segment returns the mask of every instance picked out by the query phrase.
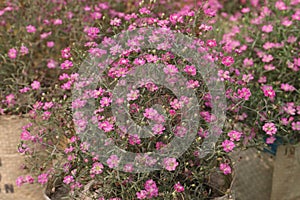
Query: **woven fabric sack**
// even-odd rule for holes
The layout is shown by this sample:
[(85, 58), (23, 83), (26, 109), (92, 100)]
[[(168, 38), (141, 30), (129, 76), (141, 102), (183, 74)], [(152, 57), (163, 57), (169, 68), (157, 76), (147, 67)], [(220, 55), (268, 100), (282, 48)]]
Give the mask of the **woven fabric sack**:
[(13, 116), (0, 116), (0, 200), (43, 200), (43, 188), (36, 184), (26, 184), (21, 187), (16, 187), (16, 180), (18, 176), (26, 175), (26, 171), (22, 170), (21, 166), (24, 162), (24, 157), (17, 152), (17, 146), (20, 141), (20, 135), (22, 126), (26, 125), (29, 122), (24, 118)]

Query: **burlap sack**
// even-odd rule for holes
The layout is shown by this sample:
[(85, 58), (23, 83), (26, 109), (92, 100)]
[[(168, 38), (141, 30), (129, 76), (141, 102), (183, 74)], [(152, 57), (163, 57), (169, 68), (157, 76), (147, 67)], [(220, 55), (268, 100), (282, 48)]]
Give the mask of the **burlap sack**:
[(0, 116), (0, 200), (43, 200), (43, 190), (40, 186), (36, 184), (30, 185), (24, 185), (20, 188), (15, 185), (17, 176), (24, 175), (25, 171), (21, 169), (21, 166), (24, 162), (24, 158), (17, 151), (17, 145), (20, 140), (21, 127), (28, 123), (26, 119), (14, 116)]
[(280, 146), (277, 151), (273, 179), (272, 191), (271, 200), (300, 200), (300, 147)]
[(272, 182), (272, 178), (274, 165), (274, 159), (271, 154), (263, 152), (259, 152), (254, 148), (250, 148), (243, 151), (236, 151), (230, 154), (231, 159), (233, 163), (233, 169), (234, 173), (231, 191), (235, 200), (269, 200), (271, 195)]

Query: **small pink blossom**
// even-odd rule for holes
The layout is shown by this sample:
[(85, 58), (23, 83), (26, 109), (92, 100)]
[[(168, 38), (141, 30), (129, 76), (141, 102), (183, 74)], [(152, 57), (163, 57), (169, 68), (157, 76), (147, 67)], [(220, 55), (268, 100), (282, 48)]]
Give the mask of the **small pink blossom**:
[(48, 182), (48, 174), (46, 173), (42, 173), (44, 174), (40, 174), (38, 177), (38, 183), (45, 184)]
[(241, 137), (242, 133), (234, 130), (232, 132), (231, 130), (228, 134), (228, 136), (229, 136), (231, 141), (239, 141)]
[(31, 84), (31, 86), (33, 90), (37, 90), (40, 89), (40, 82), (38, 81), (33, 81)]
[(225, 152), (227, 152), (227, 153), (232, 151), (233, 150), (235, 146), (234, 142), (233, 142), (229, 140), (224, 140), (226, 141), (222, 142), (222, 146)]
[(251, 96), (251, 92), (250, 89), (246, 88), (241, 88), (243, 89), (238, 89), (238, 97), (242, 99), (249, 100), (250, 96)]
[(73, 68), (73, 62), (69, 60), (65, 60), (61, 65), (61, 69), (66, 69), (66, 70), (71, 68), (72, 66)]
[(36, 28), (32, 25), (28, 25), (27, 27), (26, 25), (26, 29), (28, 33), (35, 33), (36, 32)]
[(184, 186), (181, 185), (180, 182), (179, 182), (174, 185), (174, 189), (176, 192), (180, 192), (179, 193), (184, 191)]
[(65, 184), (69, 184), (73, 182), (74, 182), (74, 180), (73, 176), (69, 175), (67, 176), (65, 176), (63, 181)]
[(229, 56), (225, 56), (224, 58), (223, 56), (222, 63), (223, 64), (226, 66), (230, 66), (234, 63), (234, 59), (233, 58)]
[(11, 59), (15, 59), (16, 58), (18, 53), (16, 49), (14, 48), (10, 48), (12, 49), (9, 49), (8, 53), (8, 57)]
[(273, 30), (273, 26), (271, 25), (265, 25), (262, 27), (262, 31), (268, 33), (272, 32)]
[(272, 136), (272, 135), (276, 134), (277, 130), (277, 129), (274, 123), (266, 123), (262, 128), (266, 133), (267, 134)]
[(109, 168), (113, 168), (118, 166), (119, 165), (119, 161), (120, 161), (117, 155), (111, 155), (109, 159), (108, 158), (107, 163), (109, 167)]
[(231, 174), (231, 168), (228, 164), (224, 163), (221, 163), (220, 166), (220, 170), (226, 175)]
[(176, 160), (176, 158), (166, 158), (163, 160), (163, 164), (166, 170), (167, 169), (169, 171), (174, 171), (178, 165), (179, 164)]

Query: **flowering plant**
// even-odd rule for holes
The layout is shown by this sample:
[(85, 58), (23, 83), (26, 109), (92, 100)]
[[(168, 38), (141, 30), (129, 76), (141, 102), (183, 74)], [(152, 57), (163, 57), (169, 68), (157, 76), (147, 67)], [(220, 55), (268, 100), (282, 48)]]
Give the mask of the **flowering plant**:
[[(5, 36), (8, 43), (3, 43), (7, 51), (1, 56), (4, 62), (3, 85), (2, 113), (28, 113), (33, 122), (24, 126), (21, 132), (21, 143), (18, 148), (19, 152), (26, 155), (28, 162), (26, 166), (34, 176), (18, 177), (17, 185), (36, 182), (49, 187), (48, 196), (60, 186), (65, 188), (65, 193), (75, 199), (204, 199), (230, 193), (228, 189), (231, 181), (232, 165), (228, 154), (238, 148), (253, 146), (264, 147), (280, 138), (289, 143), (299, 141), (300, 120), (299, 85), (299, 39), (296, 35), (299, 19), (299, 0), (268, 2), (260, 5), (258, 1), (241, 2), (241, 9), (233, 13), (225, 13), (227, 4), (216, 1), (209, 1), (205, 3), (190, 1), (168, 3), (167, 1), (134, 1), (88, 2), (79, 1), (49, 1), (44, 5), (37, 2), (23, 1), (19, 4), (9, 2), (1, 12), (2, 26), (10, 29)], [(29, 16), (38, 15), (38, 19), (28, 18), (23, 23), (12, 25), (28, 3), (35, 8)], [(226, 109), (226, 119), (222, 130), (210, 125), (223, 119), (214, 113), (215, 108)], [(216, 186), (211, 177), (215, 173), (220, 174), (218, 178), (226, 179), (227, 184)], [(225, 85), (225, 97), (210, 88), (214, 85)], [(210, 69), (206, 75), (203, 63), (209, 67), (216, 65), (216, 77)], [(191, 58), (196, 52), (203, 56), (194, 65)], [(227, 104), (215, 105), (220, 98), (226, 100)], [(208, 152), (203, 152), (203, 144), (208, 144)], [(158, 158), (146, 152), (157, 151)], [(183, 139), (191, 139), (192, 143), (182, 143)], [(166, 157), (174, 145), (176, 150)], [(194, 93), (197, 100), (196, 104), (190, 92)], [(124, 151), (131, 152), (130, 156), (125, 156)], [(12, 40), (24, 36), (24, 40)], [(178, 48), (177, 54), (171, 51)], [(14, 26), (20, 26), (16, 32)]]

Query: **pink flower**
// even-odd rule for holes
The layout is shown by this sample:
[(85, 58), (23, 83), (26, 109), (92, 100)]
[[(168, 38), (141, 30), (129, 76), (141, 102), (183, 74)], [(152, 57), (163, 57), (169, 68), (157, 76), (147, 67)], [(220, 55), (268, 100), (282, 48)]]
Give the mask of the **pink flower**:
[(31, 85), (31, 86), (33, 90), (37, 90), (40, 89), (40, 82), (38, 81), (33, 81)]
[(31, 90), (30, 89), (29, 87), (25, 87), (19, 90), (20, 93), (25, 93)]
[(125, 172), (132, 172), (134, 168), (133, 169), (133, 164), (128, 163), (128, 164), (125, 165), (123, 169)]
[(54, 47), (55, 43), (52, 41), (48, 41), (47, 43), (47, 47), (51, 48)]
[(44, 174), (40, 174), (38, 177), (38, 183), (45, 184), (48, 182), (48, 174), (46, 173), (42, 173)]
[(23, 56), (27, 54), (28, 54), (29, 51), (27, 47), (22, 45), (20, 48), (20, 54)]
[(108, 158), (107, 163), (109, 167), (109, 168), (113, 168), (118, 166), (119, 165), (119, 161), (120, 161), (117, 155), (111, 155), (109, 159)]
[(61, 50), (61, 54), (62, 58), (66, 58), (67, 59), (71, 57), (70, 48), (71, 47), (66, 47), (68, 48), (63, 48), (65, 49)]
[(61, 65), (61, 69), (69, 69), (73, 66), (73, 62), (68, 60), (65, 60)]
[(273, 30), (273, 26), (271, 25), (265, 25), (262, 27), (262, 31), (268, 33), (272, 32)]
[(15, 104), (15, 95), (14, 94), (10, 94), (5, 97), (6, 98), (5, 103), (6, 101), (7, 105), (11, 105)]
[(245, 99), (245, 100), (249, 100), (250, 95), (251, 97), (251, 93), (250, 89), (246, 88), (241, 88), (243, 89), (238, 89), (238, 98)]
[(176, 160), (176, 158), (166, 158), (163, 160), (163, 164), (166, 170), (167, 169), (169, 171), (174, 171), (178, 165), (179, 164)]
[(19, 176), (16, 180), (16, 184), (19, 188), (20, 187), (25, 183), (25, 180), (23, 176)]
[(152, 12), (150, 10), (145, 7), (139, 9), (140, 14), (149, 14)]
[(229, 56), (225, 56), (224, 58), (223, 56), (222, 63), (223, 64), (226, 66), (230, 66), (234, 63), (234, 59), (233, 58)]
[(266, 133), (267, 134), (272, 136), (272, 135), (276, 134), (277, 130), (277, 129), (274, 123), (266, 123), (262, 128)]
[(52, 59), (48, 61), (47, 66), (50, 70), (51, 69), (56, 68), (57, 64), (54, 60), (52, 60)]
[(266, 144), (273, 144), (275, 142), (276, 138), (272, 136), (270, 138), (269, 136), (266, 140)]
[(140, 138), (139, 138), (138, 134), (132, 134), (134, 135), (129, 135), (129, 144), (133, 145), (138, 144), (142, 143), (141, 142)]
[(193, 76), (197, 75), (196, 74), (196, 68), (192, 65), (186, 65), (185, 69), (184, 67), (184, 72), (185, 72), (190, 75)]
[(100, 101), (100, 103), (101, 107), (105, 107), (109, 106), (112, 101), (112, 99), (108, 97), (103, 97)]
[(65, 176), (63, 181), (65, 184), (69, 184), (73, 182), (74, 182), (74, 180), (73, 176), (69, 175), (67, 176)]
[(243, 133), (234, 130), (232, 132), (231, 130), (228, 134), (228, 136), (229, 136), (231, 141), (239, 141), (242, 134)]
[(28, 33), (35, 33), (36, 32), (36, 28), (34, 26), (30, 25), (29, 25), (25, 27), (27, 28), (26, 29)]
[(17, 53), (18, 53), (16, 49), (14, 48), (10, 48), (12, 49), (9, 49), (8, 53), (8, 57), (11, 59), (15, 59), (17, 57)]
[(179, 182), (174, 185), (174, 189), (177, 193), (178, 191), (179, 193), (184, 191), (184, 187), (180, 184), (180, 182)]
[(262, 57), (262, 61), (267, 63), (272, 61), (273, 60), (273, 56), (271, 55), (265, 55)]
[(148, 108), (144, 110), (146, 111), (143, 113), (144, 117), (146, 117), (146, 118), (154, 120), (155, 118), (158, 114), (158, 112), (154, 109), (152, 108)]
[(127, 100), (129, 101), (133, 101), (137, 99), (138, 99), (139, 95), (139, 90), (131, 90), (129, 94), (127, 94)]
[(217, 46), (217, 44), (216, 40), (207, 40), (206, 45), (209, 47), (213, 47)]
[(114, 130), (114, 128), (113, 124), (111, 124), (107, 121), (103, 121), (105, 122), (101, 122), (98, 124), (98, 128), (103, 130), (105, 132), (109, 132), (113, 130)]
[(224, 140), (226, 141), (222, 142), (222, 146), (224, 151), (226, 152), (230, 152), (234, 149), (235, 145), (234, 142), (233, 142), (229, 140)]
[(146, 199), (147, 197), (147, 191), (145, 190), (141, 190), (141, 191), (136, 193), (138, 199)]
[(275, 3), (275, 7), (279, 10), (286, 10), (287, 8), (287, 7), (283, 1), (280, 0)]
[(272, 86), (270, 86), (264, 85), (266, 86), (262, 86), (261, 89), (263, 90), (264, 94), (266, 97), (270, 97), (271, 100), (274, 100), (275, 95), (276, 97), (275, 91), (274, 91)]
[(99, 162), (95, 162), (97, 163), (94, 163), (91, 170), (90, 171), (91, 174), (96, 174), (97, 175), (102, 173), (103, 171), (104, 166), (100, 163)]
[(56, 19), (54, 20), (53, 21), (53, 25), (61, 25), (62, 24), (62, 20), (60, 19)]
[(292, 122), (292, 130), (299, 131), (300, 131), (300, 121), (296, 121), (298, 122)]
[(187, 88), (192, 88), (192, 89), (196, 88), (200, 86), (198, 81), (196, 80), (189, 80), (189, 82), (188, 80), (186, 84)]
[(226, 174), (224, 175), (231, 174), (231, 168), (228, 164), (224, 163), (221, 163), (220, 166), (220, 170), (224, 172), (222, 173)]
[(110, 25), (114, 26), (118, 26), (117, 27), (121, 25), (121, 19), (117, 18), (112, 19), (110, 21)]
[(174, 135), (178, 137), (184, 137), (186, 134), (187, 133), (187, 129), (185, 127), (181, 126), (177, 126), (175, 130)]
[(165, 127), (161, 124), (155, 124), (152, 128), (153, 133), (156, 135), (161, 135), (165, 129)]
[(245, 58), (243, 62), (244, 65), (248, 67), (249, 66), (253, 66), (253, 59), (252, 58), (248, 59), (250, 58)]
[(146, 181), (144, 186), (146, 191), (147, 191), (147, 198), (151, 198), (159, 196), (158, 195), (158, 189), (156, 183), (151, 179)]
[(169, 65), (166, 66), (163, 70), (165, 74), (173, 76), (171, 75), (174, 75), (178, 73), (178, 68), (174, 65), (169, 64)]

